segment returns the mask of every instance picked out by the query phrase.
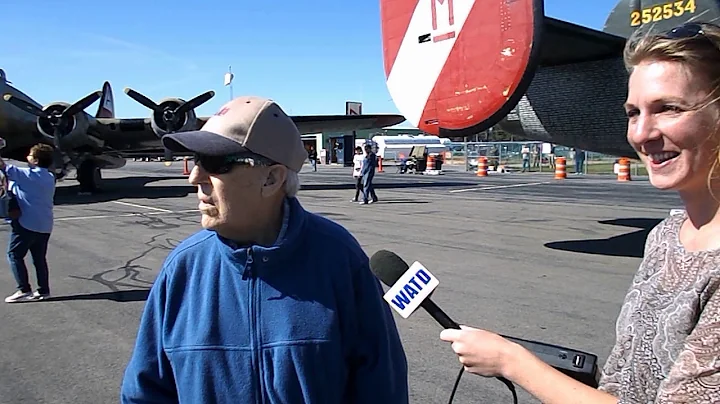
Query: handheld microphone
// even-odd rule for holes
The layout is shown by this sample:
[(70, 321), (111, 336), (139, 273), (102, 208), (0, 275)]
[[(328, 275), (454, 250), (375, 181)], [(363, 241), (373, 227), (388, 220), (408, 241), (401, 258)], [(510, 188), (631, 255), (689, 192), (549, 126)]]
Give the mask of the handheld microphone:
[[(394, 289), (398, 289), (399, 296), (396, 301), (391, 298), (389, 302), (395, 308), (400, 310), (400, 315), (406, 318), (417, 308), (417, 304), (412, 304), (409, 299), (413, 302), (417, 302), (441, 325), (447, 329), (460, 329), (459, 324), (454, 321), (433, 302), (429, 296), (438, 284), (435, 278), (430, 275), (428, 271), (417, 262), (411, 267), (400, 257), (396, 254), (386, 250), (380, 250), (373, 255), (370, 260), (370, 266), (372, 271), (383, 283), (392, 288), (385, 296), (386, 301), (393, 296)], [(426, 287), (418, 286), (418, 282), (413, 280), (416, 277), (420, 278), (422, 284), (429, 277), (431, 278)], [(408, 294), (405, 286), (409, 286), (410, 290)], [(402, 278), (406, 282), (397, 282)], [(415, 271), (408, 271), (414, 267)], [(416, 290), (418, 294), (413, 294)]]
[[(370, 259), (370, 267), (374, 274), (385, 284), (390, 287), (384, 298), (403, 318), (407, 318), (421, 305), (437, 322), (447, 329), (460, 329), (462, 328), (445, 313), (430, 299), (430, 295), (440, 282), (434, 277), (417, 260), (411, 267), (395, 253), (385, 250), (379, 250)], [(503, 377), (496, 377), (510, 389), (513, 397), (513, 403), (517, 404), (517, 395), (514, 384)], [(455, 381), (448, 403), (452, 403), (455, 393), (464, 370), (463, 366)]]
[[(385, 250), (379, 250), (370, 259), (370, 266), (372, 271), (381, 282), (390, 287), (384, 298), (403, 318), (407, 318), (419, 306), (426, 310), (440, 325), (447, 329), (460, 329), (460, 326), (438, 307), (429, 297), (440, 282), (432, 274), (417, 261), (410, 268), (407, 263), (395, 253)], [(589, 386), (597, 388), (597, 356), (589, 353), (550, 344), (501, 335), (501, 336), (526, 348), (543, 361), (557, 370)], [(511, 383), (504, 378), (499, 378), (514, 391)]]

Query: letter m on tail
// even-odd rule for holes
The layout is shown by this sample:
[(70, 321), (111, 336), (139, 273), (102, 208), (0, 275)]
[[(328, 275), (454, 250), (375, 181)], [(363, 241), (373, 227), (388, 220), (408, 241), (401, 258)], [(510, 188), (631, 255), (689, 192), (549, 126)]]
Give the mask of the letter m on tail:
[(448, 25), (450, 26), (454, 25), (454, 13), (453, 0), (430, 0), (431, 4), (432, 26), (432, 30), (434, 31), (438, 29), (438, 24), (437, 5), (443, 6), (445, 5), (447, 6), (448, 20)]

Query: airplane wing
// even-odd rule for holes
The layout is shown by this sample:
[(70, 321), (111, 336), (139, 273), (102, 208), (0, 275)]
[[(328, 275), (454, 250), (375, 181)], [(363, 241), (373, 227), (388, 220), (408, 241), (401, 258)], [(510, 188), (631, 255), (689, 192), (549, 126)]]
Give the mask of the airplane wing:
[(626, 40), (625, 38), (579, 25), (545, 16), (543, 37), (540, 46), (538, 65), (542, 67), (563, 65), (609, 59), (622, 56)]
[[(150, 118), (139, 119), (117, 118), (96, 118), (94, 123), (88, 128), (88, 133), (102, 141), (106, 147), (127, 155), (138, 156), (145, 154), (162, 154), (163, 148), (158, 137), (153, 130)], [(370, 114), (366, 115), (309, 115), (291, 116), (302, 134), (326, 132), (341, 132), (368, 129), (378, 129), (396, 125), (405, 121), (404, 116), (392, 114)], [(198, 117), (196, 127), (187, 130), (198, 129), (203, 126), (210, 117)]]
[(405, 121), (404, 117), (400, 115), (384, 114), (379, 114), (375, 115), (341, 115), (291, 116), (302, 135), (303, 134), (326, 132), (338, 132), (369, 129), (379, 129), (399, 124)]
[[(303, 115), (291, 116), (301, 134), (311, 134), (325, 132), (340, 132), (369, 129), (379, 129), (400, 124), (406, 120), (402, 115), (388, 114), (371, 114), (369, 115)], [(203, 125), (209, 117), (198, 118), (199, 126)]]

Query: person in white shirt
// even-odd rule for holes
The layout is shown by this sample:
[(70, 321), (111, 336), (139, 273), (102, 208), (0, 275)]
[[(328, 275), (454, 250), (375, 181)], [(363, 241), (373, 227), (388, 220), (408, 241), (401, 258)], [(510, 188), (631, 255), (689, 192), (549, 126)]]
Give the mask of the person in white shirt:
[(362, 166), (364, 159), (363, 149), (359, 145), (355, 149), (355, 154), (353, 158), (353, 177), (355, 180), (355, 195), (351, 202), (359, 202), (359, 195), (363, 188), (362, 175)]

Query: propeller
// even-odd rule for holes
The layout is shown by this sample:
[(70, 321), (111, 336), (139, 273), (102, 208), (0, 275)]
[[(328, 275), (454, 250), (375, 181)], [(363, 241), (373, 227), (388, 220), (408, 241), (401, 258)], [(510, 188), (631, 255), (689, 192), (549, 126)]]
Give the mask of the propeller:
[[(184, 118), (187, 113), (203, 104), (212, 98), (216, 93), (211, 90), (199, 95), (182, 104), (172, 100), (168, 100), (157, 104), (146, 96), (130, 88), (125, 88), (124, 91), (128, 96), (152, 111), (154, 120), (160, 129), (168, 133), (173, 133), (181, 129), (186, 122)], [(172, 161), (172, 152), (168, 149), (164, 147), (164, 160), (167, 162)]]
[(73, 104), (66, 108), (59, 105), (53, 105), (44, 110), (22, 99), (11, 94), (6, 94), (3, 96), (4, 100), (22, 110), (38, 117), (38, 124), (45, 129), (51, 129), (53, 136), (44, 135), (52, 141), (56, 148), (60, 149), (60, 143), (61, 137), (72, 131), (74, 124), (73, 116), (82, 111), (99, 99), (102, 95), (102, 91), (96, 91), (84, 97)]
[[(41, 132), (42, 135), (52, 141), (55, 148), (55, 165), (64, 171), (65, 165), (61, 148), (61, 138), (71, 132), (74, 128), (75, 123), (74, 119), (74, 115), (84, 110), (96, 101), (102, 96), (102, 91), (95, 91), (82, 98), (66, 108), (61, 105), (52, 105), (44, 110), (22, 99), (11, 94), (5, 94), (3, 97), (5, 101), (26, 112), (38, 117), (38, 125), (46, 132), (52, 132), (52, 137)], [(70, 161), (77, 167), (74, 157), (68, 154)]]

